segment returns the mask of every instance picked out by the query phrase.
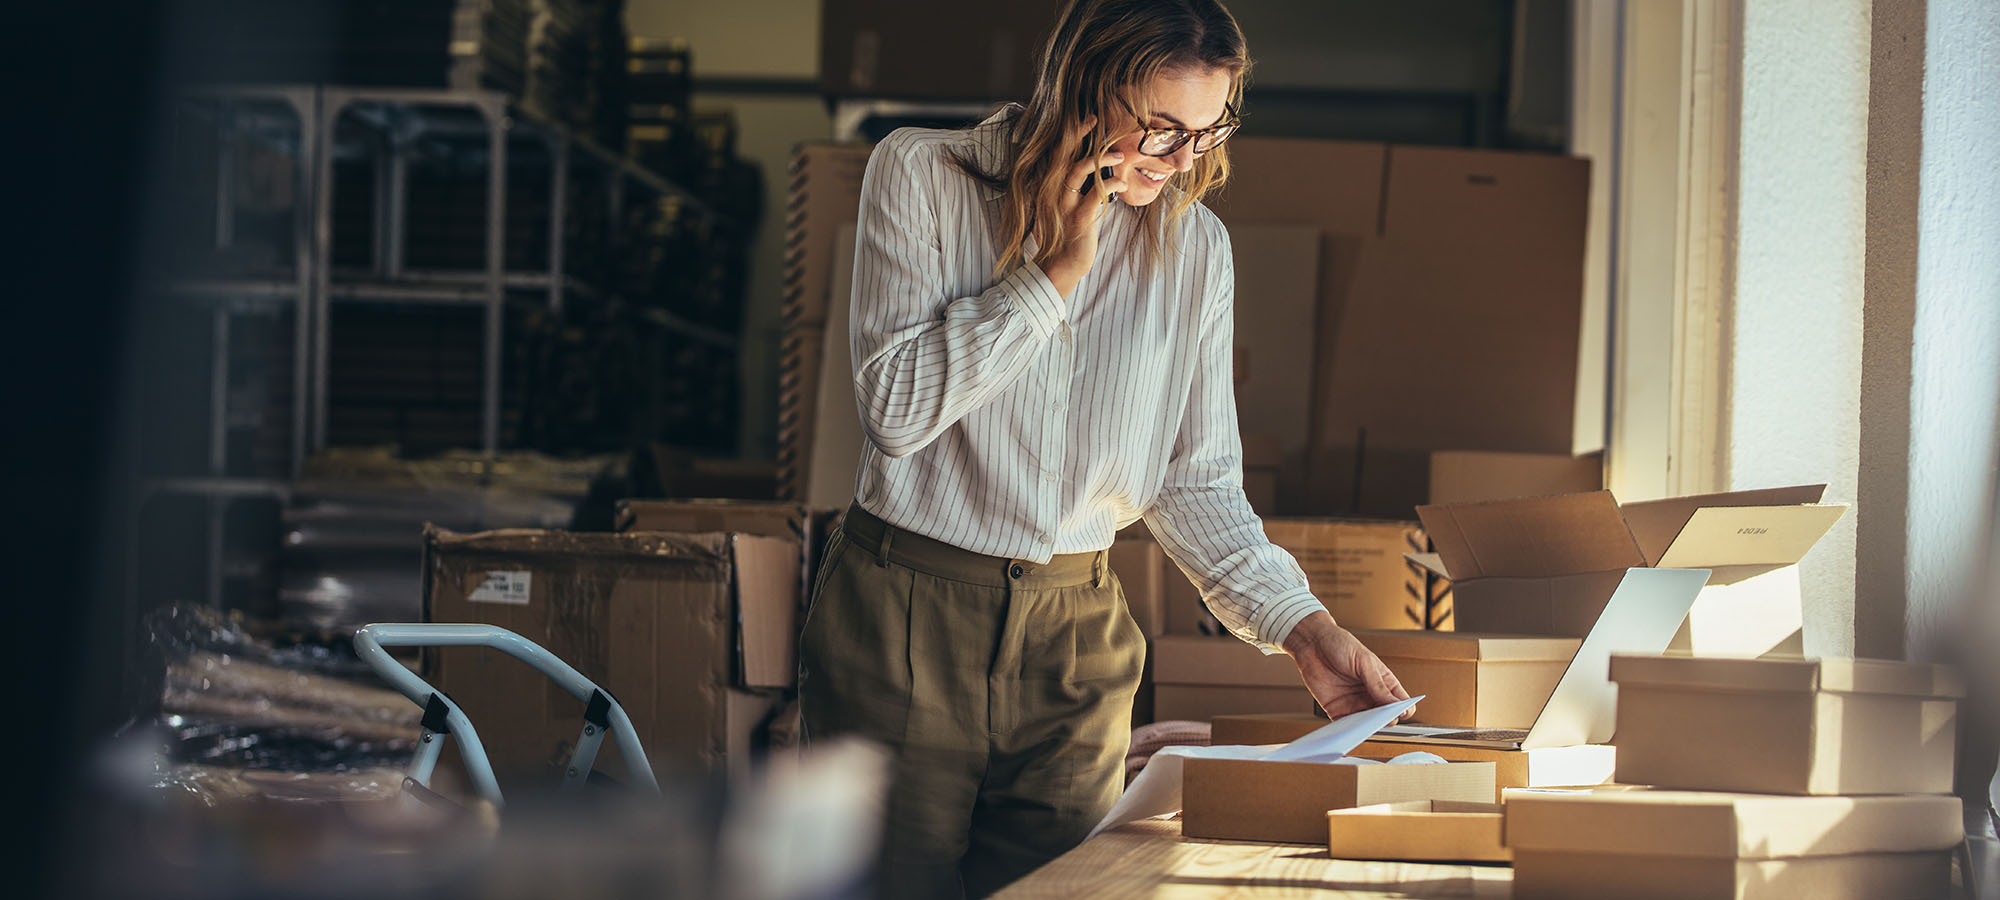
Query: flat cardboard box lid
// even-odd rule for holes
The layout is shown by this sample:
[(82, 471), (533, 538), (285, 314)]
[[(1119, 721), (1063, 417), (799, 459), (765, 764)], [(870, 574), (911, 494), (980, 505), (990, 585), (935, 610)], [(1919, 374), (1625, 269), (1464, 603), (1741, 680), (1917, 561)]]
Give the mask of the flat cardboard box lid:
[(1657, 566), (1697, 511), (1705, 508), (1754, 506), (1763, 507), (1796, 506), (1821, 503), (1827, 485), (1819, 484), (1687, 496), (1624, 504), (1622, 514), (1650, 565)]
[(1460, 632), (1375, 630), (1355, 630), (1354, 634), (1377, 656), (1429, 659), (1483, 661), (1567, 661), (1574, 657), (1582, 639), (1567, 637)]
[(1741, 859), (1770, 859), (1874, 853), (1939, 851), (1954, 848), (1964, 837), (1960, 799), (1949, 795), (1791, 796), (1674, 791), (1635, 790), (1585, 793), (1510, 792), (1506, 798), (1505, 842), (1517, 853), (1536, 851)]
[(1490, 577), (1548, 577), (1587, 572), (1612, 571), (1646, 566), (1645, 557), (1628, 529), (1610, 490), (1582, 493), (1453, 504), (1420, 506), (1416, 510), (1450, 578), (1457, 580)]
[(1866, 659), (1822, 658), (1787, 659), (1719, 656), (1651, 656), (1614, 654), (1610, 664), (1610, 679), (1621, 684), (1747, 692), (1814, 692), (1889, 695), (1928, 698), (1958, 698), (1964, 696), (1965, 687), (1959, 675), (1947, 666)]

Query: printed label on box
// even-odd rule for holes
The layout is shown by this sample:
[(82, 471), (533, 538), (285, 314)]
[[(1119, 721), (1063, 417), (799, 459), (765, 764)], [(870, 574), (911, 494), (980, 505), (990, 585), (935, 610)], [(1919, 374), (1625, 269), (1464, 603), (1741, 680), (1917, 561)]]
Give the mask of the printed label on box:
[(531, 571), (488, 571), (484, 582), (469, 595), (469, 601), (515, 605), (528, 605), (530, 601)]

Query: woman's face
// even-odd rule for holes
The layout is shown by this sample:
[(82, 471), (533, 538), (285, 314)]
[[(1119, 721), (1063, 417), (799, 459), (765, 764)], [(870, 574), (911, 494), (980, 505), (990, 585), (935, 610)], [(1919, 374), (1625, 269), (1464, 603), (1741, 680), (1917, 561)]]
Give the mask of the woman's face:
[[(1173, 69), (1156, 76), (1141, 97), (1149, 101), (1152, 119), (1142, 124), (1144, 128), (1179, 128), (1199, 131), (1223, 120), (1232, 85), (1231, 73), (1218, 67), (1198, 70)], [(1125, 153), (1125, 160), (1116, 166), (1117, 174), (1129, 184), (1119, 197), (1127, 206), (1142, 207), (1155, 201), (1171, 175), (1194, 168), (1193, 140), (1166, 157), (1149, 157), (1136, 152), (1143, 133), (1140, 123), (1132, 120), (1132, 113), (1120, 106), (1106, 112), (1114, 129), (1130, 129), (1112, 147)]]

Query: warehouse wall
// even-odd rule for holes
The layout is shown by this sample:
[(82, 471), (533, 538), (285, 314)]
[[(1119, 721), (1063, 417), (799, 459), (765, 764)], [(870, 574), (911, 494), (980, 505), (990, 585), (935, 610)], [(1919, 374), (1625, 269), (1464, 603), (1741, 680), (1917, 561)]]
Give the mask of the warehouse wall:
[(2000, 455), (2000, 281), (2000, 92), (2000, 5), (1988, 0), (1930, 0), (1926, 40), (1920, 193), (1918, 203), (1916, 286), (1910, 402), (1907, 649), (1913, 658), (1937, 658), (1959, 621), (1994, 523), (1995, 464)]
[[(738, 154), (761, 167), (764, 175), (764, 212), (751, 248), (751, 266), (740, 369), (742, 380), (740, 453), (747, 458), (769, 459), (775, 455), (779, 316), (782, 282), (787, 164), (797, 143), (830, 137), (831, 121), (815, 87), (819, 65), (821, 0), (732, 0), (726, 3), (697, 0), (631, 0), (627, 9), (627, 29), (636, 36), (685, 38), (692, 48), (696, 107), (733, 109), (740, 128)], [(720, 81), (738, 88), (726, 93), (704, 88)]]
[[(1857, 494), (1862, 335), (1863, 294), (1870, 19), (1868, 0), (1764, 0), (1743, 4), (1736, 290), (1725, 361), (1730, 381), (1722, 471), (1727, 490), (1826, 481), (1831, 499), (1852, 500)], [(1848, 515), (1807, 557), (1800, 576), (1807, 599), (1805, 638), (1808, 653), (1848, 656), (1854, 648), (1856, 515)]]

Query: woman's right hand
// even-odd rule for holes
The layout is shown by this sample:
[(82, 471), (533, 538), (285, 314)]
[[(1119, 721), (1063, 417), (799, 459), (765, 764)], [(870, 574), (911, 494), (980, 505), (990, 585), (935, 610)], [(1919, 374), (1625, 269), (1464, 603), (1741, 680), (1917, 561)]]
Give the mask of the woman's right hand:
[[(1061, 295), (1067, 298), (1094, 263), (1100, 223), (1112, 195), (1126, 189), (1126, 182), (1114, 172), (1114, 166), (1125, 158), (1122, 152), (1112, 151), (1106, 154), (1089, 156), (1073, 165), (1064, 183), (1066, 189), (1060, 197), (1058, 213), (1064, 221), (1064, 239), (1058, 246), (1042, 246), (1036, 261)], [(1075, 147), (1087, 139), (1096, 123), (1094, 115), (1073, 126), (1067, 145)]]

